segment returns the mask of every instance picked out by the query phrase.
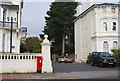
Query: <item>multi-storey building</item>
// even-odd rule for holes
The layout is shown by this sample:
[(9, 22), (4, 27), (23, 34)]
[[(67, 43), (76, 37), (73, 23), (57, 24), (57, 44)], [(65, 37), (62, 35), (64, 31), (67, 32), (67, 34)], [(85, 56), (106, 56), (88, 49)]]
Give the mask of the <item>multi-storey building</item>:
[[(85, 61), (90, 52), (96, 52), (94, 51), (101, 52), (107, 52), (111, 53), (112, 48), (113, 49), (117, 49), (120, 48), (120, 45), (118, 40), (120, 37), (120, 31), (118, 29), (118, 10), (118, 4), (106, 3), (102, 3), (104, 4), (94, 4), (81, 13), (74, 21), (75, 26), (75, 56), (76, 62), (78, 62)], [(80, 5), (81, 6), (80, 4), (78, 9), (80, 9)]]
[(21, 27), (21, 18), (23, 5), (23, 1), (21, 0), (1, 0), (0, 3), (0, 52), (8, 52), (19, 53), (20, 51), (20, 40), (22, 36), (26, 35), (27, 31), (27, 28), (23, 27)]

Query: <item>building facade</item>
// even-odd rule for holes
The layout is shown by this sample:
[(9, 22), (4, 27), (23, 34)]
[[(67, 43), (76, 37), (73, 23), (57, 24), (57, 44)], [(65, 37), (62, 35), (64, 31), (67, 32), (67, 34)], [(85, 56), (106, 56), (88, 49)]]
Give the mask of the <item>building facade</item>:
[(120, 31), (118, 29), (118, 23), (119, 25), (118, 18), (118, 4), (106, 3), (102, 4), (94, 4), (87, 9), (83, 12), (74, 20), (75, 34), (75, 61), (78, 62), (86, 61), (88, 55), (92, 52), (107, 52), (111, 53), (111, 50), (114, 49), (119, 49), (120, 47), (119, 41), (118, 40), (120, 37)]
[(8, 52), (19, 53), (20, 51), (20, 41), (21, 37), (25, 36), (27, 32), (27, 28), (23, 27), (21, 27), (21, 18), (23, 5), (23, 1), (21, 0), (1, 0), (0, 3), (0, 52)]

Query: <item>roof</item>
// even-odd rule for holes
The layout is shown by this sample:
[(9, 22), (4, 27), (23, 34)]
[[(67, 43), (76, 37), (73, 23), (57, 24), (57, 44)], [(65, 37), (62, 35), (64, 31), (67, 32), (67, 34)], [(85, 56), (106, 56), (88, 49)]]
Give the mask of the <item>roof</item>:
[(0, 5), (4, 5), (13, 6), (19, 6), (15, 4), (14, 4), (11, 2), (0, 2)]
[(101, 4), (94, 4), (81, 13), (73, 22), (75, 22), (76, 21), (87, 13), (92, 9), (98, 6), (111, 5), (116, 5), (116, 6), (120, 5), (120, 4), (108, 3), (103, 3)]

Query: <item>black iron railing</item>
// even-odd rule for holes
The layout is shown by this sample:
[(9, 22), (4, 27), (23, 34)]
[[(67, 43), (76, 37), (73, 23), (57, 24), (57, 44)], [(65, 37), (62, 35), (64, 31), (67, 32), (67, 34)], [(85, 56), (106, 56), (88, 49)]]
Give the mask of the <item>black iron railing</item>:
[[(2, 21), (0, 21), (0, 28), (9, 28), (10, 29), (11, 28), (11, 22), (4, 22), (4, 23)], [(13, 22), (13, 29), (16, 29), (17, 28), (17, 22)], [(4, 25), (3, 25), (4, 24)]]

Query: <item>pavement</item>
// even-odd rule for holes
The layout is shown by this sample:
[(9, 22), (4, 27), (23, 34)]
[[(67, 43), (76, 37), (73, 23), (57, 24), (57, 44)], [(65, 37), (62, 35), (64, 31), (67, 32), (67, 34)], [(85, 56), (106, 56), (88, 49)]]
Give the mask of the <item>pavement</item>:
[(100, 72), (96, 71), (87, 71), (85, 72), (76, 72), (62, 73), (47, 73), (43, 74), (39, 73), (29, 74), (4, 74), (0, 75), (2, 76), (2, 79), (98, 79), (96, 78), (100, 79), (98, 78), (103, 79), (117, 79), (118, 77), (118, 72), (116, 71), (98, 71)]

